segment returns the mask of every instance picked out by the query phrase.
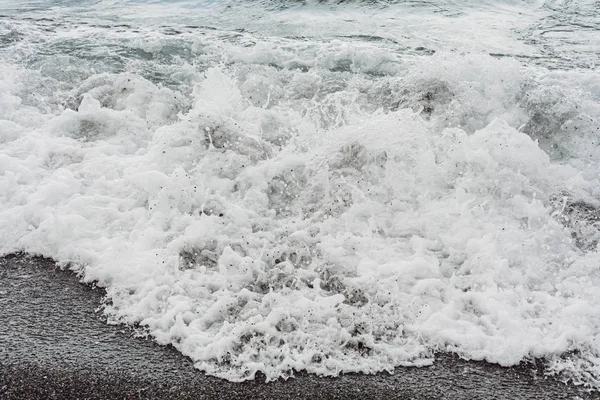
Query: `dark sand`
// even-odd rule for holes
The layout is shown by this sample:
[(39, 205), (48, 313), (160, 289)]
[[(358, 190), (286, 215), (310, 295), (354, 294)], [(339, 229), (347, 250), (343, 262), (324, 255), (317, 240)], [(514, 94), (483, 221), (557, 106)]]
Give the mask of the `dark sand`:
[(260, 399), (529, 399), (600, 399), (600, 393), (588, 393), (578, 388), (544, 376), (541, 361), (508, 368), (482, 362), (469, 362), (447, 354), (440, 354), (433, 366), (421, 368), (397, 368), (394, 375), (383, 373), (375, 375), (350, 374), (335, 378), (323, 378), (300, 373), (293, 379), (266, 384), (260, 380), (242, 383), (233, 383), (207, 376), (194, 369), (190, 361), (172, 348), (159, 346), (148, 340), (133, 337), (130, 330), (121, 326), (108, 326), (97, 311), (104, 290), (81, 284), (73, 273), (56, 268), (51, 260), (18, 255), (0, 258), (0, 399)]

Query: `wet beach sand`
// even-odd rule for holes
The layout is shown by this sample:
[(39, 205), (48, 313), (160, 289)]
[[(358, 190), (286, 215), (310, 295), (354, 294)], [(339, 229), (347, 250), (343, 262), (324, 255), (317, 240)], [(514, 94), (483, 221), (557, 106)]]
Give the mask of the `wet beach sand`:
[(334, 379), (299, 373), (292, 379), (265, 384), (263, 379), (241, 383), (234, 383), (208, 376), (194, 369), (191, 361), (171, 347), (160, 346), (148, 339), (134, 337), (132, 330), (123, 326), (107, 325), (98, 309), (104, 293), (103, 289), (81, 284), (75, 274), (56, 267), (52, 260), (22, 255), (12, 255), (0, 259), (0, 380), (0, 399), (292, 399), (600, 399), (600, 393), (589, 393), (576, 386), (545, 377), (542, 361), (506, 368), (484, 362), (465, 361), (451, 354), (439, 354), (433, 366), (418, 368), (397, 368), (394, 374), (382, 373), (375, 375), (347, 374)]

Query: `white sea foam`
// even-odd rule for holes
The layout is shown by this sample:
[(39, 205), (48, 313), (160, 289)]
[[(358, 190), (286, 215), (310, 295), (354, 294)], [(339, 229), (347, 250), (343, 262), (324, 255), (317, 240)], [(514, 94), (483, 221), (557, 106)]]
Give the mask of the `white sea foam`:
[[(453, 351), (467, 358), (512, 365), (530, 357), (552, 358), (552, 371), (576, 373), (582, 382), (597, 386), (600, 349), (599, 199), (598, 164), (599, 95), (597, 72), (579, 69), (548, 71), (533, 57), (540, 49), (523, 41), (513, 30), (519, 9), (532, 21), (544, 12), (507, 3), (492, 30), (494, 45), (460, 36), (451, 21), (471, 21), (459, 28), (476, 35), (481, 24), (496, 17), (492, 4), (470, 10), (448, 9), (442, 17), (422, 10), (404, 16), (405, 20), (431, 20), (434, 31), (406, 27), (411, 36), (401, 36), (401, 23), (377, 37), (372, 24), (351, 23), (358, 35), (340, 36), (338, 28), (315, 32), (317, 24), (357, 12), (355, 8), (303, 8), (263, 14), (256, 26), (273, 29), (255, 33), (172, 26), (163, 28), (76, 25), (14, 20), (2, 21), (5, 44), (0, 67), (0, 254), (23, 251), (51, 257), (107, 289), (106, 312), (111, 321), (142, 325), (160, 344), (172, 344), (206, 372), (233, 380), (251, 379), (260, 370), (271, 380), (301, 370), (327, 375), (351, 371), (372, 372), (431, 362), (435, 351)], [(93, 11), (99, 15), (113, 10), (101, 1)], [(298, 39), (289, 32), (304, 33), (309, 25), (312, 38)], [(416, 44), (434, 43), (423, 34), (445, 43), (421, 49)], [(393, 25), (397, 10), (381, 11)], [(493, 58), (482, 50), (512, 52)], [(133, 22), (130, 5), (118, 8)], [(40, 34), (45, 23), (52, 26), (49, 38)], [(157, 11), (150, 6), (144, 15), (155, 17)], [(460, 49), (444, 48), (455, 42)]]

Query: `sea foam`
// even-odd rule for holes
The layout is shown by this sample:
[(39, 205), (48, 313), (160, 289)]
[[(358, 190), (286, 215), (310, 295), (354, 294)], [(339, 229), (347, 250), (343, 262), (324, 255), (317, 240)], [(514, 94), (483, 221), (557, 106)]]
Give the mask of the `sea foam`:
[[(23, 251), (48, 256), (107, 289), (105, 311), (111, 322), (137, 325), (161, 344), (172, 344), (205, 372), (232, 380), (252, 379), (259, 370), (271, 380), (302, 370), (324, 375), (391, 370), (396, 366), (430, 364), (436, 351), (451, 351), (467, 358), (512, 365), (531, 357), (551, 358), (553, 371), (576, 371), (587, 384), (598, 379), (600, 316), (597, 151), (588, 144), (597, 139), (598, 93), (588, 72), (553, 72), (507, 58), (449, 51), (400, 56), (380, 41), (342, 38), (326, 42), (237, 34), (223, 39), (221, 32), (206, 31), (203, 40), (188, 32), (179, 38), (143, 42), (131, 31), (132, 40), (119, 46), (145, 51), (137, 62), (120, 60), (114, 71), (94, 71), (85, 64), (79, 74), (66, 76), (59, 70), (41, 70), (5, 61), (0, 74), (0, 253)], [(111, 49), (113, 30), (102, 43), (94, 31), (77, 35), (76, 43), (92, 39)], [(162, 60), (167, 51), (181, 66), (174, 77), (173, 63)], [(53, 88), (33, 96), (30, 88), (47, 85)]]

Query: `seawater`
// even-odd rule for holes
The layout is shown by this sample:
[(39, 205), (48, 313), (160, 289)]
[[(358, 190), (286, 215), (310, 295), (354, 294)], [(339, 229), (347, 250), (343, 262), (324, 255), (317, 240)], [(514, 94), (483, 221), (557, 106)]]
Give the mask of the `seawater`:
[(545, 359), (549, 370), (596, 389), (600, 386), (600, 145), (600, 18), (596, 1), (399, 1), (393, 2), (191, 1), (4, 1), (0, 1), (0, 254), (23, 252), (50, 257), (108, 291), (104, 310), (111, 323), (133, 324), (160, 343), (173, 345), (207, 373), (235, 381), (252, 379), (259, 370), (271, 381), (303, 370), (321, 375), (392, 370), (395, 366), (429, 364), (437, 351), (451, 351), (466, 358), (510, 365), (535, 357)]

